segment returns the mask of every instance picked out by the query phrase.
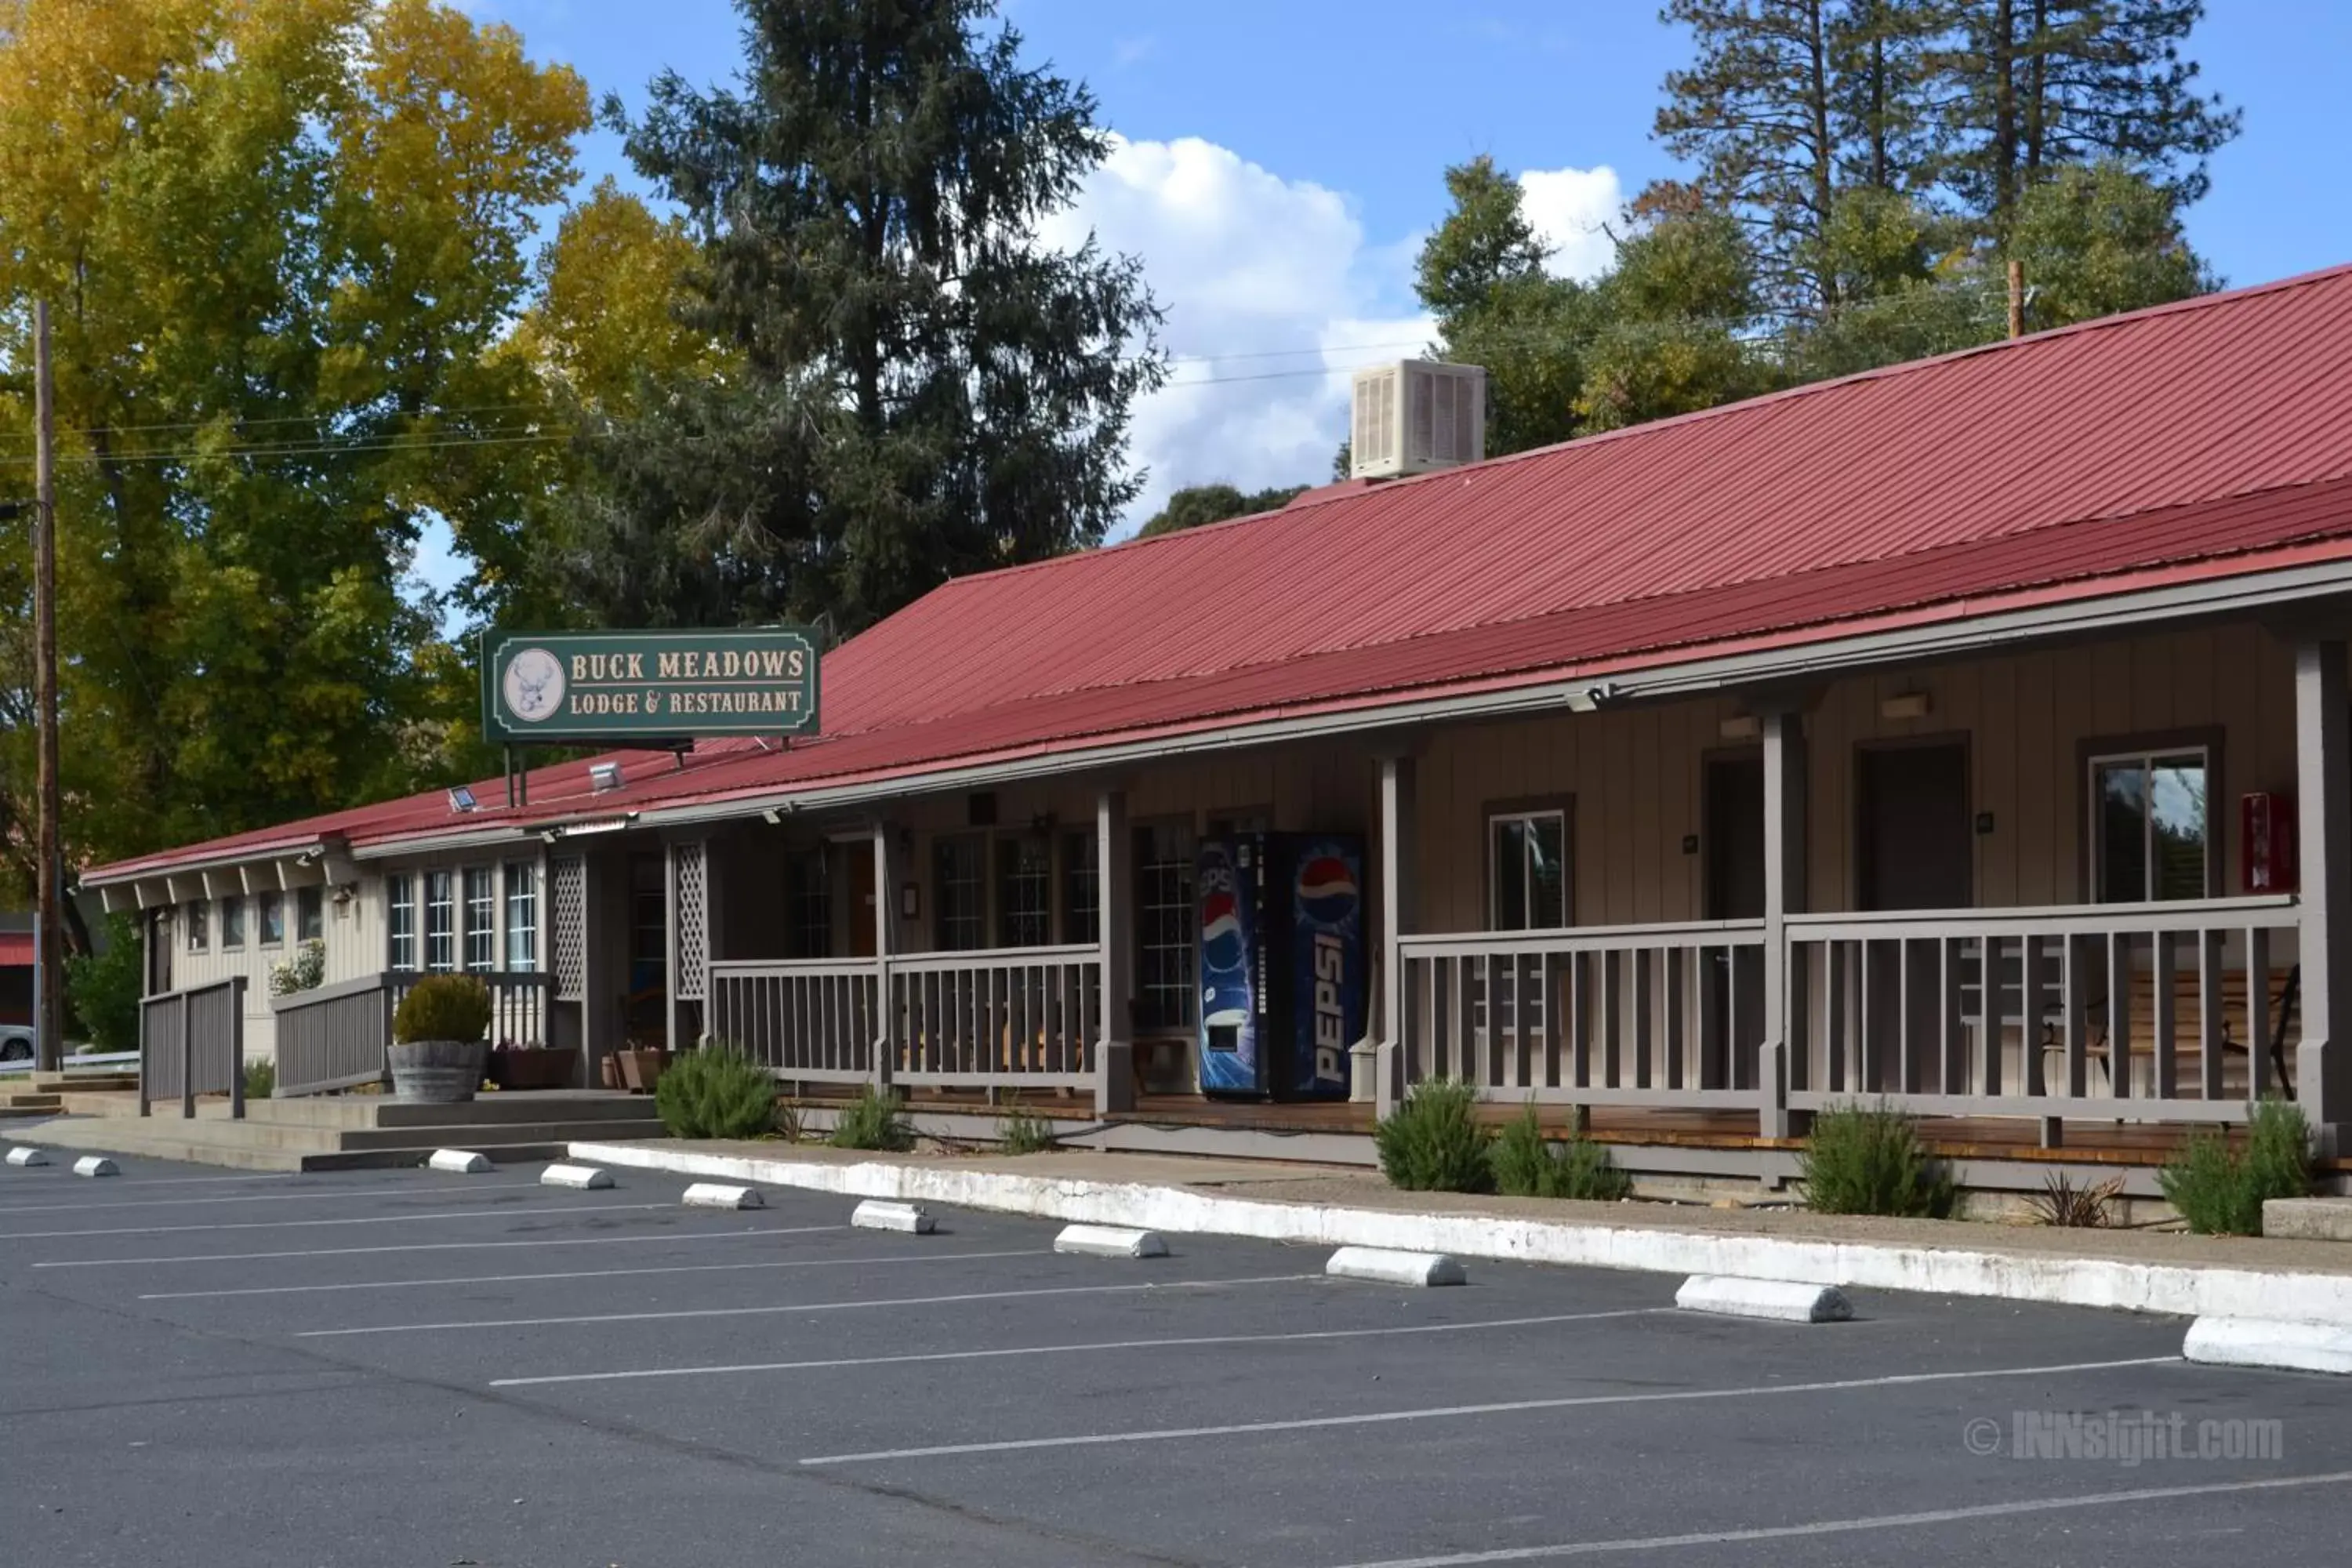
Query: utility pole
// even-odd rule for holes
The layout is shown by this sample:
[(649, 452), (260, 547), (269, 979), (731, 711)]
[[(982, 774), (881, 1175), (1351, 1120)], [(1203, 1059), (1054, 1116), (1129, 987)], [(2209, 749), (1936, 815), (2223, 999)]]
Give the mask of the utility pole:
[(48, 308), (45, 300), (34, 306), (37, 420), (37, 495), (35, 513), (35, 693), (37, 733), (37, 950), (38, 1011), (35, 1023), (37, 1068), (58, 1071), (62, 1061), (63, 987), (61, 898), (62, 864), (56, 607), (56, 529), (54, 400)]
[(2012, 258), (2007, 264), (2008, 313), (2008, 337), (2017, 339), (2024, 335), (2025, 288), (2022, 260)]

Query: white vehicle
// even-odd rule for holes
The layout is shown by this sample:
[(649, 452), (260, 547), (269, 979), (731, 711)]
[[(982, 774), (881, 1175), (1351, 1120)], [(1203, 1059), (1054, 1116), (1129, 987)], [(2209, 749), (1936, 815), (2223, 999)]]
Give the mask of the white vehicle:
[(28, 1072), (34, 1064), (36, 1054), (34, 1037), (28, 1026), (0, 1025), (0, 1074)]

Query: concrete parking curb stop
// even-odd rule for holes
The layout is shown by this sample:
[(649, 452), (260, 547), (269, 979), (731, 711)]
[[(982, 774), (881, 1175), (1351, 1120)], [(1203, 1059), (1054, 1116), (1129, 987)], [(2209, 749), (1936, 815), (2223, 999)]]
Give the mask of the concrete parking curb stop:
[(610, 1172), (597, 1167), (560, 1163), (548, 1166), (542, 1173), (541, 1178), (541, 1184), (577, 1190), (604, 1190), (613, 1188), (615, 1183)]
[(433, 1152), (426, 1164), (434, 1171), (461, 1173), (485, 1173), (492, 1169), (492, 1163), (484, 1155), (477, 1152), (450, 1149), (443, 1149)]
[(1334, 1253), (1326, 1265), (1327, 1276), (1410, 1287), (1457, 1286), (1466, 1283), (1466, 1272), (1458, 1260), (1440, 1254), (1411, 1252), (1362, 1247), (1344, 1247)]
[(930, 1234), (936, 1223), (931, 1215), (917, 1205), (891, 1201), (868, 1199), (857, 1205), (853, 1212), (851, 1223), (854, 1227), (885, 1230), (908, 1234)]
[(9, 1166), (21, 1168), (47, 1166), (50, 1163), (46, 1152), (37, 1148), (26, 1147), (16, 1147), (10, 1150), (5, 1157), (5, 1162)]
[(2183, 1347), (2184, 1359), (2206, 1363), (2262, 1367), (2352, 1375), (2352, 1329), (2341, 1325), (2209, 1316), (2199, 1318), (2189, 1328)]
[(1116, 1258), (1159, 1258), (1167, 1256), (1168, 1248), (1164, 1238), (1151, 1231), (1077, 1223), (1066, 1227), (1055, 1239), (1054, 1249), (1058, 1253)]
[(79, 1176), (92, 1178), (111, 1177), (119, 1174), (119, 1168), (113, 1160), (95, 1155), (79, 1158), (73, 1166), (73, 1173)]
[(763, 1198), (755, 1188), (742, 1185), (709, 1183), (698, 1183), (688, 1185), (680, 1201), (687, 1206), (708, 1207), (741, 1210), (764, 1207)]
[(2352, 1325), (2352, 1274), (2152, 1262), (2000, 1250), (1993, 1247), (1912, 1245), (1803, 1238), (1511, 1216), (1424, 1213), (1241, 1197), (1192, 1188), (1034, 1175), (1012, 1171), (879, 1161), (836, 1163), (712, 1152), (662, 1145), (580, 1142), (571, 1145), (571, 1157), (612, 1165), (858, 1196), (871, 1196), (1185, 1234), (1220, 1234), (1310, 1245), (1384, 1247), (1469, 1258), (1692, 1275), (1709, 1275), (2020, 1300), (2191, 1317), (2212, 1315)]
[(1713, 1276), (1693, 1276), (1677, 1290), (1676, 1306), (1685, 1310), (1802, 1323), (1845, 1321), (1853, 1316), (1851, 1303), (1836, 1287), (1788, 1281)]

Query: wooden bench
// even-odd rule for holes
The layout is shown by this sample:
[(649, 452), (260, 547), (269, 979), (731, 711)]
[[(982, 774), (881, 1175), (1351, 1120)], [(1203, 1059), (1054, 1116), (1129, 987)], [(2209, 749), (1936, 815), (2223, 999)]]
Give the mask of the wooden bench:
[[(2267, 1038), (2256, 1039), (2251, 1018), (2249, 977), (2243, 967), (2229, 967), (2221, 972), (2221, 1089), (2224, 1099), (2243, 1099), (2251, 1092), (2252, 1051), (2260, 1049), (2269, 1054), (2271, 1087), (2292, 1095), (2292, 1081), (2284, 1049), (2287, 1022), (2299, 995), (2299, 971), (2294, 967), (2272, 972), (2266, 1001)], [(2203, 1080), (2203, 986), (2195, 967), (2176, 968), (2171, 985), (2175, 1094), (2200, 1089)], [(2158, 986), (2153, 970), (2135, 968), (2130, 997), (2126, 1052), (2134, 1096), (2155, 1094)], [(2112, 1087), (2113, 1026), (2104, 997), (2086, 1007), (2085, 1058)], [(2045, 1084), (2061, 1087), (2064, 1081), (2065, 1047), (2063, 1017), (2046, 1029), (2043, 1044)]]

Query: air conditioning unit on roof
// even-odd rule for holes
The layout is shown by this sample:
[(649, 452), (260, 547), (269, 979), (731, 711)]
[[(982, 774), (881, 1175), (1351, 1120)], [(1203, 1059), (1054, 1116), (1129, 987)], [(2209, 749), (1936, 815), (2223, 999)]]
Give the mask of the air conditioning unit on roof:
[(1484, 456), (1485, 370), (1475, 365), (1408, 360), (1356, 372), (1353, 379), (1350, 477), (1363, 479), (1401, 477), (1480, 461)]

